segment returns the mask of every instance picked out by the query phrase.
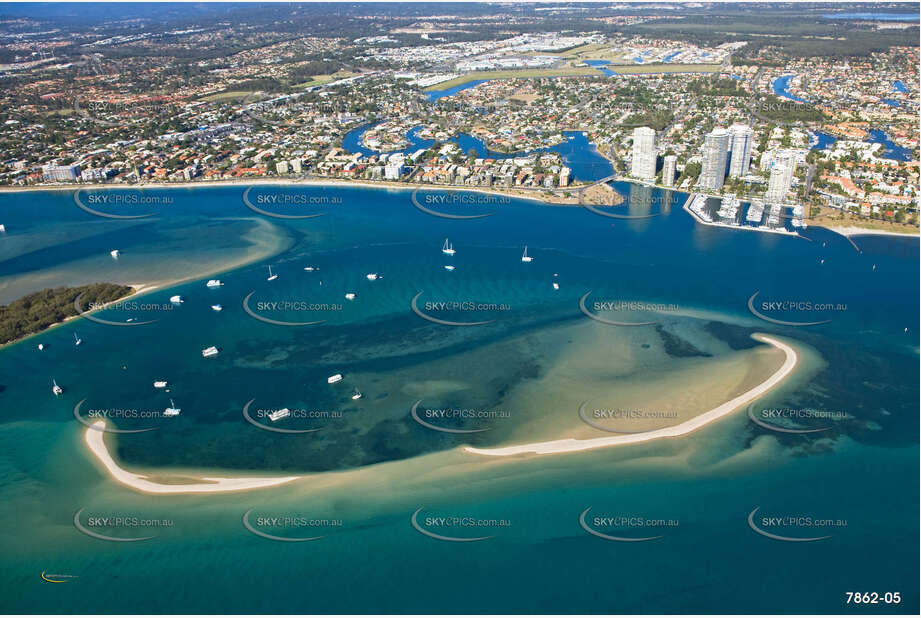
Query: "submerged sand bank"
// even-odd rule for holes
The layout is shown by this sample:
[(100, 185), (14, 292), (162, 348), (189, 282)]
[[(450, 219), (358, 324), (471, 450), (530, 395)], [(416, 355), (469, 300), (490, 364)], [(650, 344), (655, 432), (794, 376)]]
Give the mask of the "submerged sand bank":
[(754, 334), (753, 339), (770, 344), (784, 352), (785, 359), (781, 367), (763, 382), (730, 400), (685, 422), (672, 426), (636, 434), (620, 435), (589, 439), (565, 439), (531, 443), (495, 448), (486, 448), (464, 447), (464, 452), (489, 456), (510, 456), (526, 454), (544, 455), (577, 452), (625, 444), (634, 444), (662, 438), (674, 437), (689, 434), (735, 411), (769, 391), (783, 381), (795, 369), (798, 359), (796, 351), (791, 347), (774, 338), (761, 334)]
[(163, 484), (152, 481), (146, 476), (130, 472), (120, 467), (111, 456), (104, 442), (104, 431), (106, 424), (104, 420), (98, 420), (85, 430), (84, 439), (86, 444), (91, 452), (109, 473), (112, 478), (121, 484), (142, 492), (157, 494), (203, 493), (240, 491), (277, 486), (301, 478), (297, 476), (275, 477), (202, 477), (198, 483), (176, 484)]

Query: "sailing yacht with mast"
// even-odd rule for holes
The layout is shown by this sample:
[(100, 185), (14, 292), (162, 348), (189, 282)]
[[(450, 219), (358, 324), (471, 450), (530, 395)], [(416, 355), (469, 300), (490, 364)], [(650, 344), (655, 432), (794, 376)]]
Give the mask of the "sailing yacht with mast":
[(165, 417), (172, 417), (180, 415), (181, 409), (176, 407), (172, 399), (170, 399), (170, 407), (166, 408), (163, 413)]
[(269, 276), (266, 281), (272, 281), (278, 278), (278, 274), (273, 274), (271, 267), (272, 266), (268, 266)]
[(450, 243), (448, 238), (446, 238), (442, 249), (442, 253), (446, 255), (453, 256), (457, 253), (453, 248), (453, 245)]
[(82, 338), (79, 338), (77, 334), (75, 333), (74, 332), (75, 346), (77, 346), (81, 345), (82, 341)]
[(528, 255), (527, 250), (527, 246), (525, 246), (523, 254), (521, 258), (521, 261), (525, 263), (529, 263), (533, 261), (533, 257), (529, 256)]
[(61, 395), (63, 392), (63, 388), (58, 385), (57, 384), (55, 380), (53, 378), (52, 382), (53, 384), (52, 391), (55, 396)]

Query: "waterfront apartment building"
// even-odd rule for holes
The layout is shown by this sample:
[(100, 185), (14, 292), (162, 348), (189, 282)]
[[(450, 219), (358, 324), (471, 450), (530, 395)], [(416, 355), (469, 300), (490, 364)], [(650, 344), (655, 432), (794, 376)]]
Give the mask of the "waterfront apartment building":
[(698, 185), (703, 189), (716, 191), (721, 188), (725, 180), (727, 159), (731, 135), (726, 128), (716, 128), (705, 137), (702, 158), (701, 172)]
[(766, 201), (772, 203), (782, 202), (786, 196), (791, 187), (796, 165), (795, 153), (788, 151), (782, 151), (775, 154), (772, 164), (767, 189), (765, 196)]
[(662, 185), (668, 187), (673, 187), (676, 179), (676, 167), (677, 159), (676, 155), (668, 155), (664, 157), (662, 175)]
[(729, 129), (731, 136), (731, 153), (729, 169), (729, 177), (739, 177), (747, 174), (751, 163), (751, 152), (754, 131), (746, 124), (734, 124)]
[(63, 166), (53, 165), (47, 165), (42, 168), (43, 181), (72, 181), (79, 177), (81, 173), (81, 168), (77, 165), (67, 165)]
[(646, 127), (636, 127), (633, 133), (633, 142), (631, 176), (649, 181), (655, 179), (656, 165), (656, 147), (655, 143), (656, 133), (652, 128)]

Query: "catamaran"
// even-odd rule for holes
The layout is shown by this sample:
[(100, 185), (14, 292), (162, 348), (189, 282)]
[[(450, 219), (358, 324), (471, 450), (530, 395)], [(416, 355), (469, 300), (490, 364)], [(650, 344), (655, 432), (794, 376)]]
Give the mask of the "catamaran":
[(168, 382), (164, 380), (153, 381), (153, 386), (156, 388), (165, 388), (168, 384)]
[(533, 261), (533, 257), (527, 255), (527, 246), (525, 246), (523, 254), (521, 258), (521, 262), (529, 263)]
[(211, 279), (206, 282), (206, 287), (212, 288), (219, 287), (223, 285), (224, 285), (223, 282), (217, 279)]
[(117, 249), (110, 251), (110, 255), (114, 258), (116, 259), (119, 257), (120, 253), (118, 249)]
[(268, 415), (268, 417), (273, 423), (279, 420), (290, 416), (291, 412), (288, 408), (283, 408), (273, 412)]
[(341, 381), (343, 378), (342, 374), (337, 374), (330, 376), (327, 380), (328, 384), (333, 384)]
[(202, 357), (207, 358), (217, 356), (219, 352), (218, 348), (215, 346), (211, 346), (202, 350)]
[(456, 254), (456, 252), (453, 248), (453, 245), (450, 243), (448, 238), (446, 238), (442, 250), (443, 254), (452, 256)]
[(53, 384), (52, 391), (55, 396), (57, 396), (63, 393), (63, 389), (58, 385), (57, 384), (55, 380), (54, 379), (52, 380)]
[(166, 408), (163, 413), (165, 417), (170, 417), (177, 416), (181, 413), (181, 409), (176, 407), (172, 399), (170, 399), (170, 407)]
[(273, 274), (271, 267), (272, 266), (268, 266), (269, 274), (269, 278), (268, 276), (267, 281), (272, 281), (278, 278), (278, 274)]

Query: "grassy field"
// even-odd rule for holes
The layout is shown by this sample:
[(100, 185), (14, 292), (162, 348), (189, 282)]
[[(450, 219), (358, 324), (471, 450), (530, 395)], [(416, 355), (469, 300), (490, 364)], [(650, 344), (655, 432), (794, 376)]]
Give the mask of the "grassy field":
[(230, 91), (213, 94), (199, 100), (209, 102), (215, 102), (233, 100), (242, 99), (251, 94), (251, 91)]
[(309, 81), (294, 85), (293, 88), (302, 89), (322, 85), (336, 80), (348, 78), (357, 75), (356, 73), (345, 71), (341, 71), (334, 74), (314, 75), (310, 81)]
[(636, 74), (659, 73), (711, 73), (718, 72), (721, 68), (721, 64), (671, 64), (651, 63), (649, 64), (631, 64), (621, 65), (611, 64), (603, 67), (620, 74)]
[(423, 90), (427, 91), (442, 90), (477, 80), (496, 79), (514, 79), (548, 77), (581, 76), (598, 76), (603, 75), (594, 68), (590, 67), (568, 67), (556, 69), (531, 69), (511, 70), (479, 71), (466, 74), (453, 79), (430, 86)]

